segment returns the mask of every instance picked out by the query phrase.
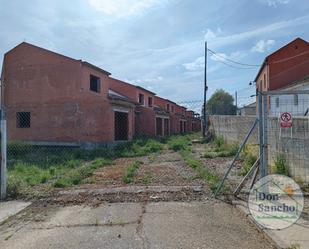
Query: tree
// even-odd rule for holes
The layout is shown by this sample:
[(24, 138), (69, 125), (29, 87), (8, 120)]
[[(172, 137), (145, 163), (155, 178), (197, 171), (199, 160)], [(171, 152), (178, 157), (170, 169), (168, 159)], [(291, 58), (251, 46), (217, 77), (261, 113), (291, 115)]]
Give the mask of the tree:
[(211, 115), (236, 115), (236, 106), (232, 103), (234, 103), (234, 99), (233, 96), (221, 89), (217, 90), (216, 91), (207, 102), (206, 109), (207, 107), (207, 113)]

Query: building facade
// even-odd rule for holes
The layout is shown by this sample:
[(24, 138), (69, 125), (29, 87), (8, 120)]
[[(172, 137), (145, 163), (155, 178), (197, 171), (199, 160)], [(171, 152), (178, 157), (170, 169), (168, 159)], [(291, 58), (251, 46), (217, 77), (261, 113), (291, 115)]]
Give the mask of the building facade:
[(185, 109), (166, 99), (165, 109), (161, 104), (156, 105), (156, 98), (162, 99), (146, 89), (112, 78), (110, 73), (85, 61), (75, 59), (23, 42), (5, 54), (3, 62), (3, 67), (1, 77), (4, 83), (1, 89), (1, 101), (8, 127), (8, 140), (20, 140), (38, 144), (59, 145), (103, 145), (119, 141), (130, 140), (136, 136), (163, 136), (186, 131), (177, 119), (173, 119), (173, 112), (180, 110), (185, 113)]

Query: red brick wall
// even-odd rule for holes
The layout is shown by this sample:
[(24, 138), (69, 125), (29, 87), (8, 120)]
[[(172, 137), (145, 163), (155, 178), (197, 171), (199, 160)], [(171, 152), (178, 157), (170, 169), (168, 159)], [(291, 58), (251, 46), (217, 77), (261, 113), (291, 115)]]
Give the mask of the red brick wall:
[[(6, 54), (4, 62), (4, 79), (6, 84), (4, 92), (4, 100), (6, 108), (8, 127), (8, 140), (15, 140), (42, 141), (66, 142), (104, 142), (113, 141), (114, 137), (114, 114), (112, 107), (107, 98), (107, 93), (109, 86), (108, 77), (104, 74), (82, 65), (80, 61), (71, 59), (36, 47), (25, 43), (23, 43)], [(31, 111), (31, 128), (16, 128), (16, 112), (21, 111)], [(101, 78), (101, 92), (97, 93), (89, 90), (89, 85), (90, 73)], [(130, 126), (129, 127), (129, 136), (132, 137), (134, 133), (134, 114), (132, 110), (129, 113)]]
[[(302, 80), (304, 77), (309, 76), (309, 43), (305, 43), (303, 40), (297, 39), (282, 49), (271, 55), (268, 60), (269, 68), (269, 90), (274, 90), (288, 85), (295, 81)], [(287, 58), (291, 58), (287, 60)]]

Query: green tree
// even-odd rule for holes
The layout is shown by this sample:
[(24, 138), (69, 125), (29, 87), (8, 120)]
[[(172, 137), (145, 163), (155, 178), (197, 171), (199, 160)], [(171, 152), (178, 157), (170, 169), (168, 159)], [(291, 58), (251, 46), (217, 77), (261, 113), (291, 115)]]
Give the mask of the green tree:
[(234, 104), (234, 100), (233, 96), (221, 89), (217, 90), (216, 91), (207, 102), (207, 112), (211, 115), (236, 115), (236, 107)]

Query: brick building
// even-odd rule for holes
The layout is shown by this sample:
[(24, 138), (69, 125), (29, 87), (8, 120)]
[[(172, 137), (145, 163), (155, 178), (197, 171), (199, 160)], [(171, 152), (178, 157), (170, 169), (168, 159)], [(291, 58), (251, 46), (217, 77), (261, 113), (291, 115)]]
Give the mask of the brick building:
[(297, 38), (266, 57), (255, 79), (256, 85), (259, 90), (263, 91), (274, 90), (279, 89), (295, 82), (303, 79), (309, 75), (309, 43), (301, 38)]
[[(44, 144), (79, 145), (107, 144), (115, 141), (130, 140), (136, 135), (149, 136), (162, 136), (186, 131), (184, 123), (186, 119), (185, 115), (186, 109), (168, 100), (164, 100), (172, 105), (163, 107), (160, 104), (156, 105), (156, 99), (160, 98), (152, 92), (140, 87), (112, 78), (110, 73), (85, 61), (73, 59), (63, 55), (24, 42), (7, 52), (4, 57), (1, 77), (4, 83), (2, 90), (1, 98), (8, 126), (8, 140), (20, 140)], [(160, 128), (160, 117), (162, 127)], [(171, 115), (174, 111), (176, 115)], [(181, 124), (179, 118), (179, 114), (181, 118)]]

